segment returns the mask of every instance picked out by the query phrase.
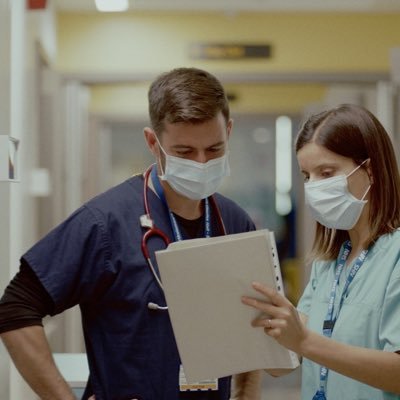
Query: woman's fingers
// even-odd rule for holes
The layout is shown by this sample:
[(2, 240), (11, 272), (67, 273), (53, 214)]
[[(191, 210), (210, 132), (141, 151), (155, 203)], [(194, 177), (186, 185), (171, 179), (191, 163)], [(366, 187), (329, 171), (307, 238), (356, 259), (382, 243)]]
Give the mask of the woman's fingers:
[(261, 311), (271, 317), (285, 319), (289, 317), (291, 313), (293, 308), (294, 308), (290, 301), (276, 291), (276, 290), (263, 285), (255, 281), (252, 285), (259, 293), (265, 296), (265, 300), (255, 299), (254, 297), (242, 296), (242, 302), (247, 305), (257, 309)]
[(286, 320), (277, 318), (263, 317), (262, 318), (258, 318), (253, 321), (252, 322), (252, 326), (257, 327), (262, 327), (266, 330), (277, 329), (285, 329), (288, 325)]
[(242, 298), (242, 302), (247, 305), (257, 309), (261, 311), (265, 314), (269, 316), (274, 318), (279, 317), (282, 313), (282, 308), (278, 307), (277, 306), (263, 300), (256, 299), (252, 297), (244, 296)]
[(265, 318), (258, 318), (252, 321), (252, 323), (251, 323), (253, 327), (262, 327), (266, 329), (271, 329), (273, 326), (272, 320), (271, 318), (267, 318), (263, 317)]
[(265, 333), (270, 336), (276, 338), (277, 338), (281, 335), (283, 330), (287, 325), (285, 321), (284, 320), (268, 318), (258, 318), (252, 322), (252, 326), (255, 327), (260, 327), (264, 328)]
[(263, 328), (267, 335), (275, 339), (284, 346), (294, 351), (298, 352), (299, 344), (307, 335), (307, 331), (296, 309), (290, 301), (273, 289), (254, 281), (253, 288), (262, 295), (262, 300), (253, 297), (243, 296), (241, 302), (258, 310), (263, 313), (252, 321), (252, 326), (256, 327)]
[(275, 289), (272, 288), (264, 285), (258, 282), (254, 282), (253, 281), (252, 286), (254, 289), (268, 298), (272, 304), (279, 306), (284, 306), (290, 304), (290, 302), (282, 295)]
[(252, 297), (244, 296), (242, 298), (242, 302), (247, 305), (251, 306), (259, 310), (267, 313), (270, 308), (275, 307), (270, 304), (262, 300), (259, 300)]

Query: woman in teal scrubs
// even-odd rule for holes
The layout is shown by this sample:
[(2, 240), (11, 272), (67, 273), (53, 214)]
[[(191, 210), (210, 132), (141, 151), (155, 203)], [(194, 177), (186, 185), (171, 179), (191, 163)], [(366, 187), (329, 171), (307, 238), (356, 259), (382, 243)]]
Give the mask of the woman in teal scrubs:
[(256, 290), (265, 296), (265, 302), (245, 297), (242, 302), (263, 311), (263, 316), (252, 322), (254, 326), (263, 328), (267, 334), (302, 357), (302, 400), (359, 400), (400, 399), (400, 178), (392, 144), (384, 128), (374, 116), (364, 108), (352, 105), (343, 105), (311, 117), (305, 124), (297, 137), (296, 150), (299, 165), (305, 179), (305, 199), (316, 222), (316, 231), (312, 253), (314, 259), (310, 279), (296, 309), (288, 300), (273, 290), (258, 283), (252, 284)]

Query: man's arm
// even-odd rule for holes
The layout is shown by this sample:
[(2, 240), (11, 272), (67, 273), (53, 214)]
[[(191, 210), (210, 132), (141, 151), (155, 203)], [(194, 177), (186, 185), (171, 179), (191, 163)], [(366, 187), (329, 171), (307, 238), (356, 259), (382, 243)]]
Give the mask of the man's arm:
[(254, 371), (238, 374), (233, 377), (233, 389), (232, 393), (231, 400), (261, 400), (261, 387), (262, 377), (263, 371), (261, 370)]
[(44, 400), (51, 399), (56, 400), (60, 399), (67, 400), (75, 399), (71, 390), (58, 371), (54, 362), (42, 325), (42, 318), (46, 315), (53, 313), (54, 307), (53, 301), (32, 270), (26, 262), (22, 261), (20, 270), (9, 284), (0, 300), (0, 335), (16, 366), (23, 377), (35, 392)]
[(71, 389), (58, 370), (56, 366), (45, 335), (43, 327), (39, 326), (31, 326), (6, 332), (0, 335), (17, 369), (29, 385), (42, 400), (76, 400)]

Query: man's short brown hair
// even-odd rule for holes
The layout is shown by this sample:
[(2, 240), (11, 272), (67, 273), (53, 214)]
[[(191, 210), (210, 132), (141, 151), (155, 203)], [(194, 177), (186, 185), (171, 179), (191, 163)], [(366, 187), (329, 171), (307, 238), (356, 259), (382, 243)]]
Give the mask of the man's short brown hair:
[(216, 117), (220, 111), (228, 123), (229, 119), (229, 106), (226, 94), (221, 84), (217, 78), (211, 74), (203, 70), (195, 68), (177, 68), (159, 76), (151, 85), (148, 93), (150, 121), (153, 129), (158, 136), (164, 131), (164, 122), (173, 123), (184, 122), (196, 124), (208, 121)]

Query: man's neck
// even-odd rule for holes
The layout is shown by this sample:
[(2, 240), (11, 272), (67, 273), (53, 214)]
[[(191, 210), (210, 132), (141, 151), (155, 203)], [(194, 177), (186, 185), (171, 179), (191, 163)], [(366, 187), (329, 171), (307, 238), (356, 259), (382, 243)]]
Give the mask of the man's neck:
[[(184, 218), (189, 220), (193, 220), (199, 218), (203, 213), (202, 200), (193, 200), (181, 195), (173, 190), (167, 182), (160, 179), (160, 183), (164, 191), (164, 195), (168, 205), (169, 209), (174, 213)], [(152, 179), (149, 179), (148, 184), (151, 189), (156, 193), (156, 191), (153, 184)]]
[(193, 200), (181, 195), (177, 193), (169, 186), (168, 182), (162, 181), (161, 182), (164, 190), (164, 194), (169, 208), (172, 212), (184, 218), (189, 220), (193, 220), (198, 218), (203, 214), (202, 201), (200, 200)]

